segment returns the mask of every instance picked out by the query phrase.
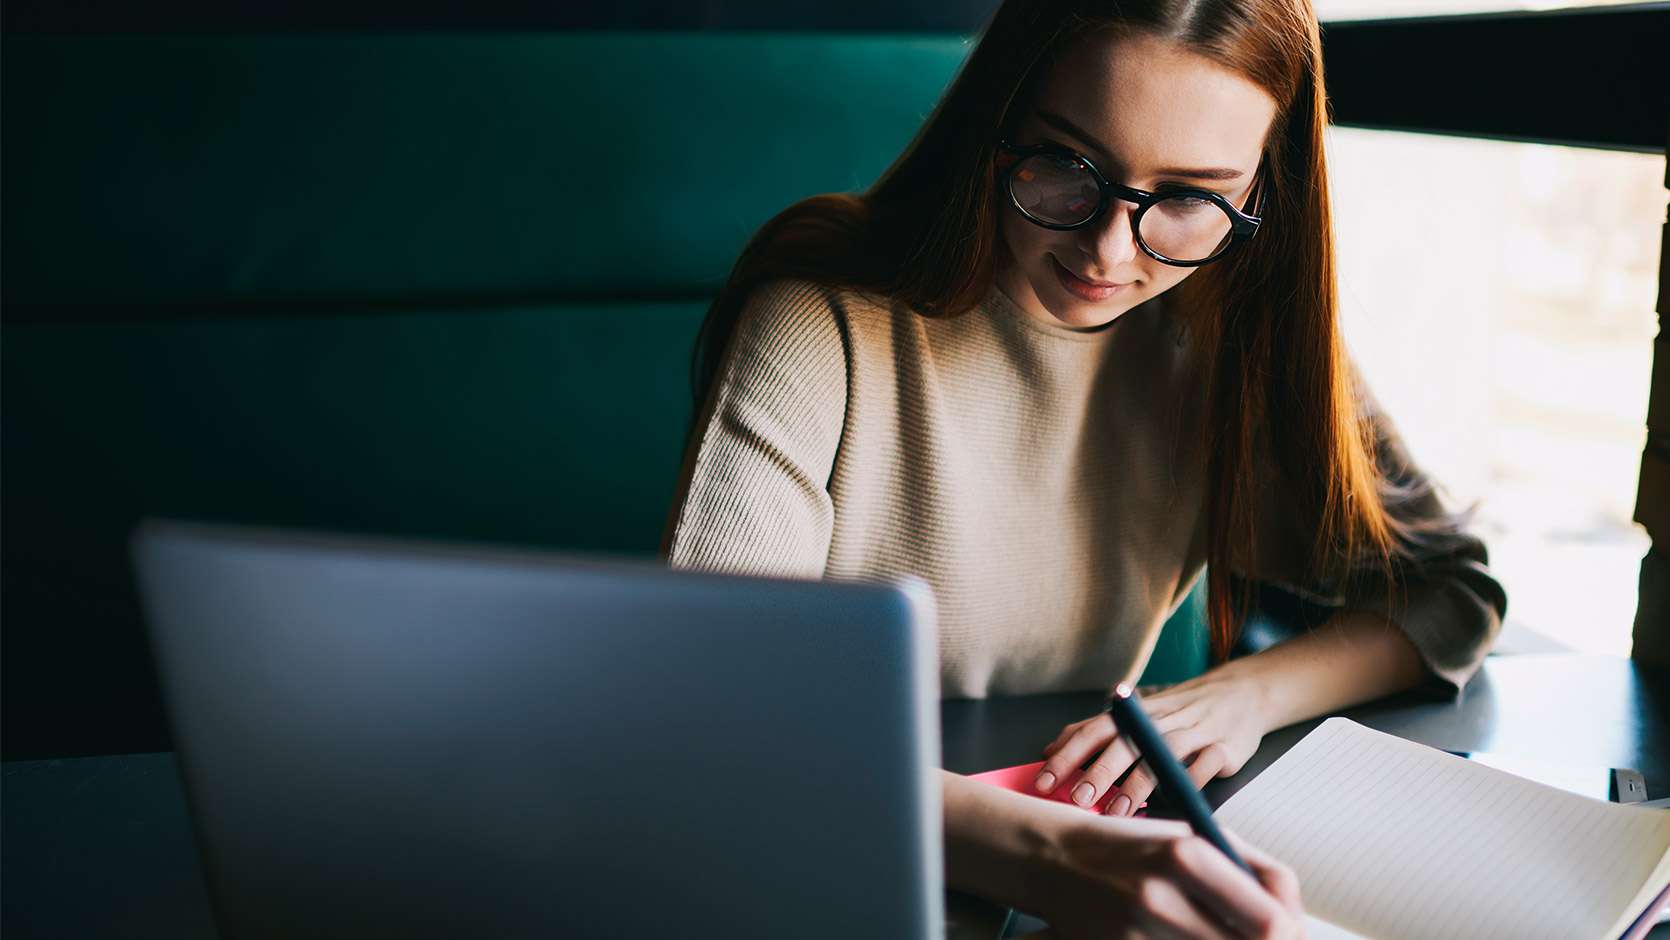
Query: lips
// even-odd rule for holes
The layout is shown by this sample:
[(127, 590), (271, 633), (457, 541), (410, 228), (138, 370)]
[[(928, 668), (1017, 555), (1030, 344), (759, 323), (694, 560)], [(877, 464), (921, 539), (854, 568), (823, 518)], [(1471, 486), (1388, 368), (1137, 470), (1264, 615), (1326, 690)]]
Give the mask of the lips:
[(1130, 286), (1129, 283), (1119, 284), (1102, 284), (1085, 280), (1066, 268), (1052, 254), (1051, 259), (1058, 279), (1067, 292), (1086, 302), (1095, 303), (1109, 301)]

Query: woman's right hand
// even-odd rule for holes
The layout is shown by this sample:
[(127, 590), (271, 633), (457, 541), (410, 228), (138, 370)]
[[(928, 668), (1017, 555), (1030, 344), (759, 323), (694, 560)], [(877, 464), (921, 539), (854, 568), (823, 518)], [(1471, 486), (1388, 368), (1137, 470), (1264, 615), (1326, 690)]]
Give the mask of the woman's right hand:
[(1169, 820), (1118, 819), (1085, 814), (1087, 818), (1059, 827), (1059, 884), (1044, 916), (1063, 940), (1082, 937), (1205, 938), (1255, 938), (1262, 940), (1298, 938), (1304, 935), (1298, 880), (1290, 869), (1253, 847), (1231, 836), (1231, 841), (1253, 871), (1257, 881), (1183, 823)]
[(1305, 936), (1297, 878), (1292, 871), (1256, 848), (1229, 836), (1256, 876), (1256, 880), (1181, 822), (1101, 816), (1061, 803), (1014, 793), (949, 774), (944, 775), (947, 875), (950, 886), (1015, 907), (1047, 920), (1061, 940), (1088, 938), (1187, 938), (1283, 940)]

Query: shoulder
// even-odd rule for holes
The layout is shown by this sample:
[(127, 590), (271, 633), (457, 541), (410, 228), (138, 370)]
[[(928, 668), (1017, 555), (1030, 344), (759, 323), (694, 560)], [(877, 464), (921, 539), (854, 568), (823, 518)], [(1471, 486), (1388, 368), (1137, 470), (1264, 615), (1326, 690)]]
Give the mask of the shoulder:
[(807, 280), (777, 280), (766, 283), (750, 293), (744, 301), (714, 381), (715, 404), (720, 410), (753, 402), (755, 407), (841, 411), (846, 397), (849, 372), (847, 308), (842, 291)]
[(848, 329), (850, 324), (896, 313), (895, 307), (884, 298), (802, 279), (782, 279), (768, 282), (750, 293), (743, 305), (738, 328), (757, 332), (793, 329), (817, 331), (829, 328)]
[(741, 310), (727, 356), (733, 366), (762, 360), (799, 362), (805, 365), (847, 363), (855, 346), (865, 347), (864, 337), (884, 332), (901, 311), (884, 298), (805, 280), (787, 279), (768, 282), (749, 294)]

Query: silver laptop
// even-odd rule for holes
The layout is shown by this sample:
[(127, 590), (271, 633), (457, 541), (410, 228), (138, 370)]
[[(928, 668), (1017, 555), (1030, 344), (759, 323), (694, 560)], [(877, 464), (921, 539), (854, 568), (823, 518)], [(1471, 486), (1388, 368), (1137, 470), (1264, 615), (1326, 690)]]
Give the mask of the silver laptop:
[(900, 937), (940, 937), (943, 908), (938, 784), (937, 662), (929, 592), (923, 587), (788, 582), (670, 572), (655, 566), (578, 560), (541, 554), (150, 522), (135, 537), (136, 566), (196, 832), (221, 927), (228, 937)]

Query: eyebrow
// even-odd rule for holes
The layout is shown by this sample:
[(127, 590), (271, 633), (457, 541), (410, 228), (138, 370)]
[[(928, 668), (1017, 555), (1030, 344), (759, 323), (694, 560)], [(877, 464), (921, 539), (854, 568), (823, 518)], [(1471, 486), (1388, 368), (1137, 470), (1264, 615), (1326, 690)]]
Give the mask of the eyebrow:
[[(1239, 179), (1245, 175), (1243, 171), (1231, 168), (1190, 168), (1172, 167), (1159, 170), (1153, 175), (1160, 177), (1171, 177), (1203, 180), (1224, 181)], [(1052, 112), (1040, 110), (1035, 113), (1040, 121), (1060, 132), (1076, 138), (1079, 143), (1088, 145), (1089, 149), (1104, 153), (1111, 152), (1093, 137), (1064, 117)]]

